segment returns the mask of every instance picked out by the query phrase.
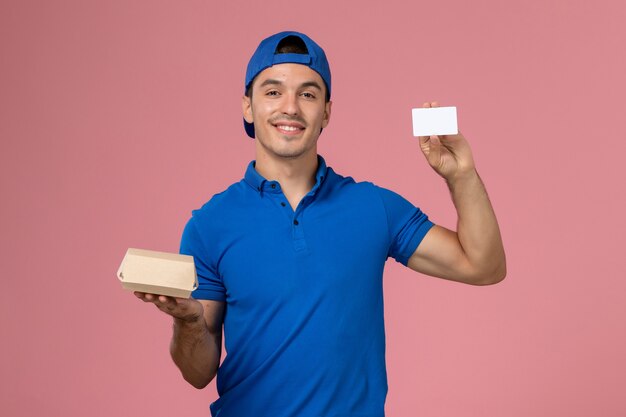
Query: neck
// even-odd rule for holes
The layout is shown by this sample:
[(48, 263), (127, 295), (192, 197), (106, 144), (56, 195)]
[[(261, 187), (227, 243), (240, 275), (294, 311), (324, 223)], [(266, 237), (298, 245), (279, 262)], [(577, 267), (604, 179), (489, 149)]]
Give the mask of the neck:
[(313, 152), (309, 152), (293, 159), (274, 157), (265, 153), (261, 153), (257, 152), (255, 167), (258, 173), (268, 180), (273, 181), (278, 181), (285, 194), (306, 194), (312, 189), (316, 182), (315, 175), (318, 168), (317, 153), (313, 148)]

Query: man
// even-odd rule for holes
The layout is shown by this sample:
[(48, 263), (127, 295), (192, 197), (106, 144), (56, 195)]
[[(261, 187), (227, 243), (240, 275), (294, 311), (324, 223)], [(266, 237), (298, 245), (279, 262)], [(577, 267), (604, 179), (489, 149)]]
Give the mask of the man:
[[(393, 191), (335, 173), (317, 153), (317, 141), (331, 114), (331, 73), (323, 50), (310, 38), (298, 32), (281, 32), (262, 41), (248, 64), (242, 105), (245, 129), (249, 136), (256, 139), (256, 160), (249, 163), (243, 179), (214, 196), (200, 210), (195, 210), (183, 233), (180, 252), (194, 256), (200, 284), (190, 300), (136, 293), (138, 297), (174, 317), (171, 356), (187, 381), (197, 388), (203, 388), (217, 375), (218, 400), (210, 405), (212, 415), (221, 417), (280, 416), (383, 417), (387, 387), (383, 311), (382, 274), (388, 256), (417, 272), (475, 285), (497, 284), (505, 275), (505, 257), (497, 222), (486, 192), (475, 169), (469, 145), (462, 135), (420, 137), (420, 146), (429, 164), (446, 180), (458, 213), (458, 232), (435, 225), (418, 208)], [(223, 324), (227, 355), (220, 367)]]

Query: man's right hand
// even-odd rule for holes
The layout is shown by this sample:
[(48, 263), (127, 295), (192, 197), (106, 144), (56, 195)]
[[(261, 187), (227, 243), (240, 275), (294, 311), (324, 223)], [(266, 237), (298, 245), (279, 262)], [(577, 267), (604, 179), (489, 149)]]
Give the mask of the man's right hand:
[(138, 292), (134, 292), (135, 296), (145, 302), (154, 304), (157, 308), (174, 318), (173, 334), (170, 351), (173, 360), (180, 370), (185, 380), (198, 389), (203, 388), (215, 377), (220, 361), (222, 346), (222, 327), (226, 302), (221, 301), (188, 299)]
[(203, 306), (199, 301), (192, 298), (186, 299), (154, 294), (146, 293), (135, 291), (135, 296), (145, 302), (152, 303), (160, 310), (168, 314), (177, 319), (187, 322), (196, 322), (203, 317), (204, 310)]

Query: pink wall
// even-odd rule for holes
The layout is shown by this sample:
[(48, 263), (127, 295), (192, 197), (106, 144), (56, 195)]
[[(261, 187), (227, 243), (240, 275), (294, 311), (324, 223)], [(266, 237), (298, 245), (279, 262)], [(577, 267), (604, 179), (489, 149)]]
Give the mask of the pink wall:
[(2, 264), (0, 416), (205, 416), (216, 395), (214, 383), (200, 392), (185, 383), (168, 357), (171, 320), (121, 289), (114, 275), (127, 246), (176, 252), (182, 228), (192, 209), (240, 178), (255, 149), (241, 127), (240, 103), (245, 63), (261, 38), (285, 28), (306, 32), (326, 48), (333, 72), (333, 118), (320, 139), (318, 151), (337, 172), (394, 189), (423, 209), (436, 223), (455, 228), (455, 212), (444, 183), (427, 165), (411, 132), (410, 109), (429, 99), (459, 107), (459, 126), (470, 142), (500, 222), (508, 258), (508, 278), (497, 286), (476, 288), (416, 274), (391, 260), (386, 267), (385, 285), (389, 383), (387, 414), (393, 416), (625, 416), (626, 292), (624, 166), (625, 26), (623, 1), (540, 1), (386, 1), (370, 7), (354, 1), (287, 2), (131, 1), (14, 1), (0, 4), (1, 260)]

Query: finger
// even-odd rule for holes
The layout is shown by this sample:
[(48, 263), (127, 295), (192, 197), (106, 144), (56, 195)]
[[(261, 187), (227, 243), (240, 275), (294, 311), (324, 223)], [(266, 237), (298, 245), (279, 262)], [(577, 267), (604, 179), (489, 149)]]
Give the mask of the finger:
[(431, 107), (439, 107), (439, 103), (436, 101), (432, 102), (431, 103)]
[(424, 102), (423, 105), (424, 108), (428, 108), (430, 107), (430, 103), (428, 102)]
[(184, 318), (189, 312), (189, 305), (179, 302), (179, 300), (173, 297), (159, 297), (158, 302), (154, 304), (162, 311), (175, 317), (180, 318)]
[(429, 149), (428, 160), (431, 166), (437, 166), (439, 163), (441, 152), (441, 143), (439, 137), (436, 135), (431, 135), (429, 139), (430, 148)]
[(431, 139), (427, 136), (420, 136), (418, 137), (420, 145), (420, 146), (423, 150), (426, 145), (427, 148), (428, 144), (428, 141)]
[(148, 298), (146, 293), (136, 291), (135, 290), (134, 295), (142, 301), (147, 303), (151, 303), (152, 301), (149, 299)]
[(169, 310), (171, 310), (177, 307), (177, 300), (172, 297), (161, 295), (157, 297), (156, 303), (157, 303), (161, 306), (168, 309)]
[(139, 292), (135, 292), (135, 294), (138, 298), (144, 302), (149, 303), (155, 303), (156, 299), (154, 295), (152, 294)]
[(150, 302), (155, 304), (157, 305), (161, 305), (168, 304), (168, 299), (171, 298), (166, 296), (155, 294), (149, 293), (145, 293), (144, 296), (144, 301)]

